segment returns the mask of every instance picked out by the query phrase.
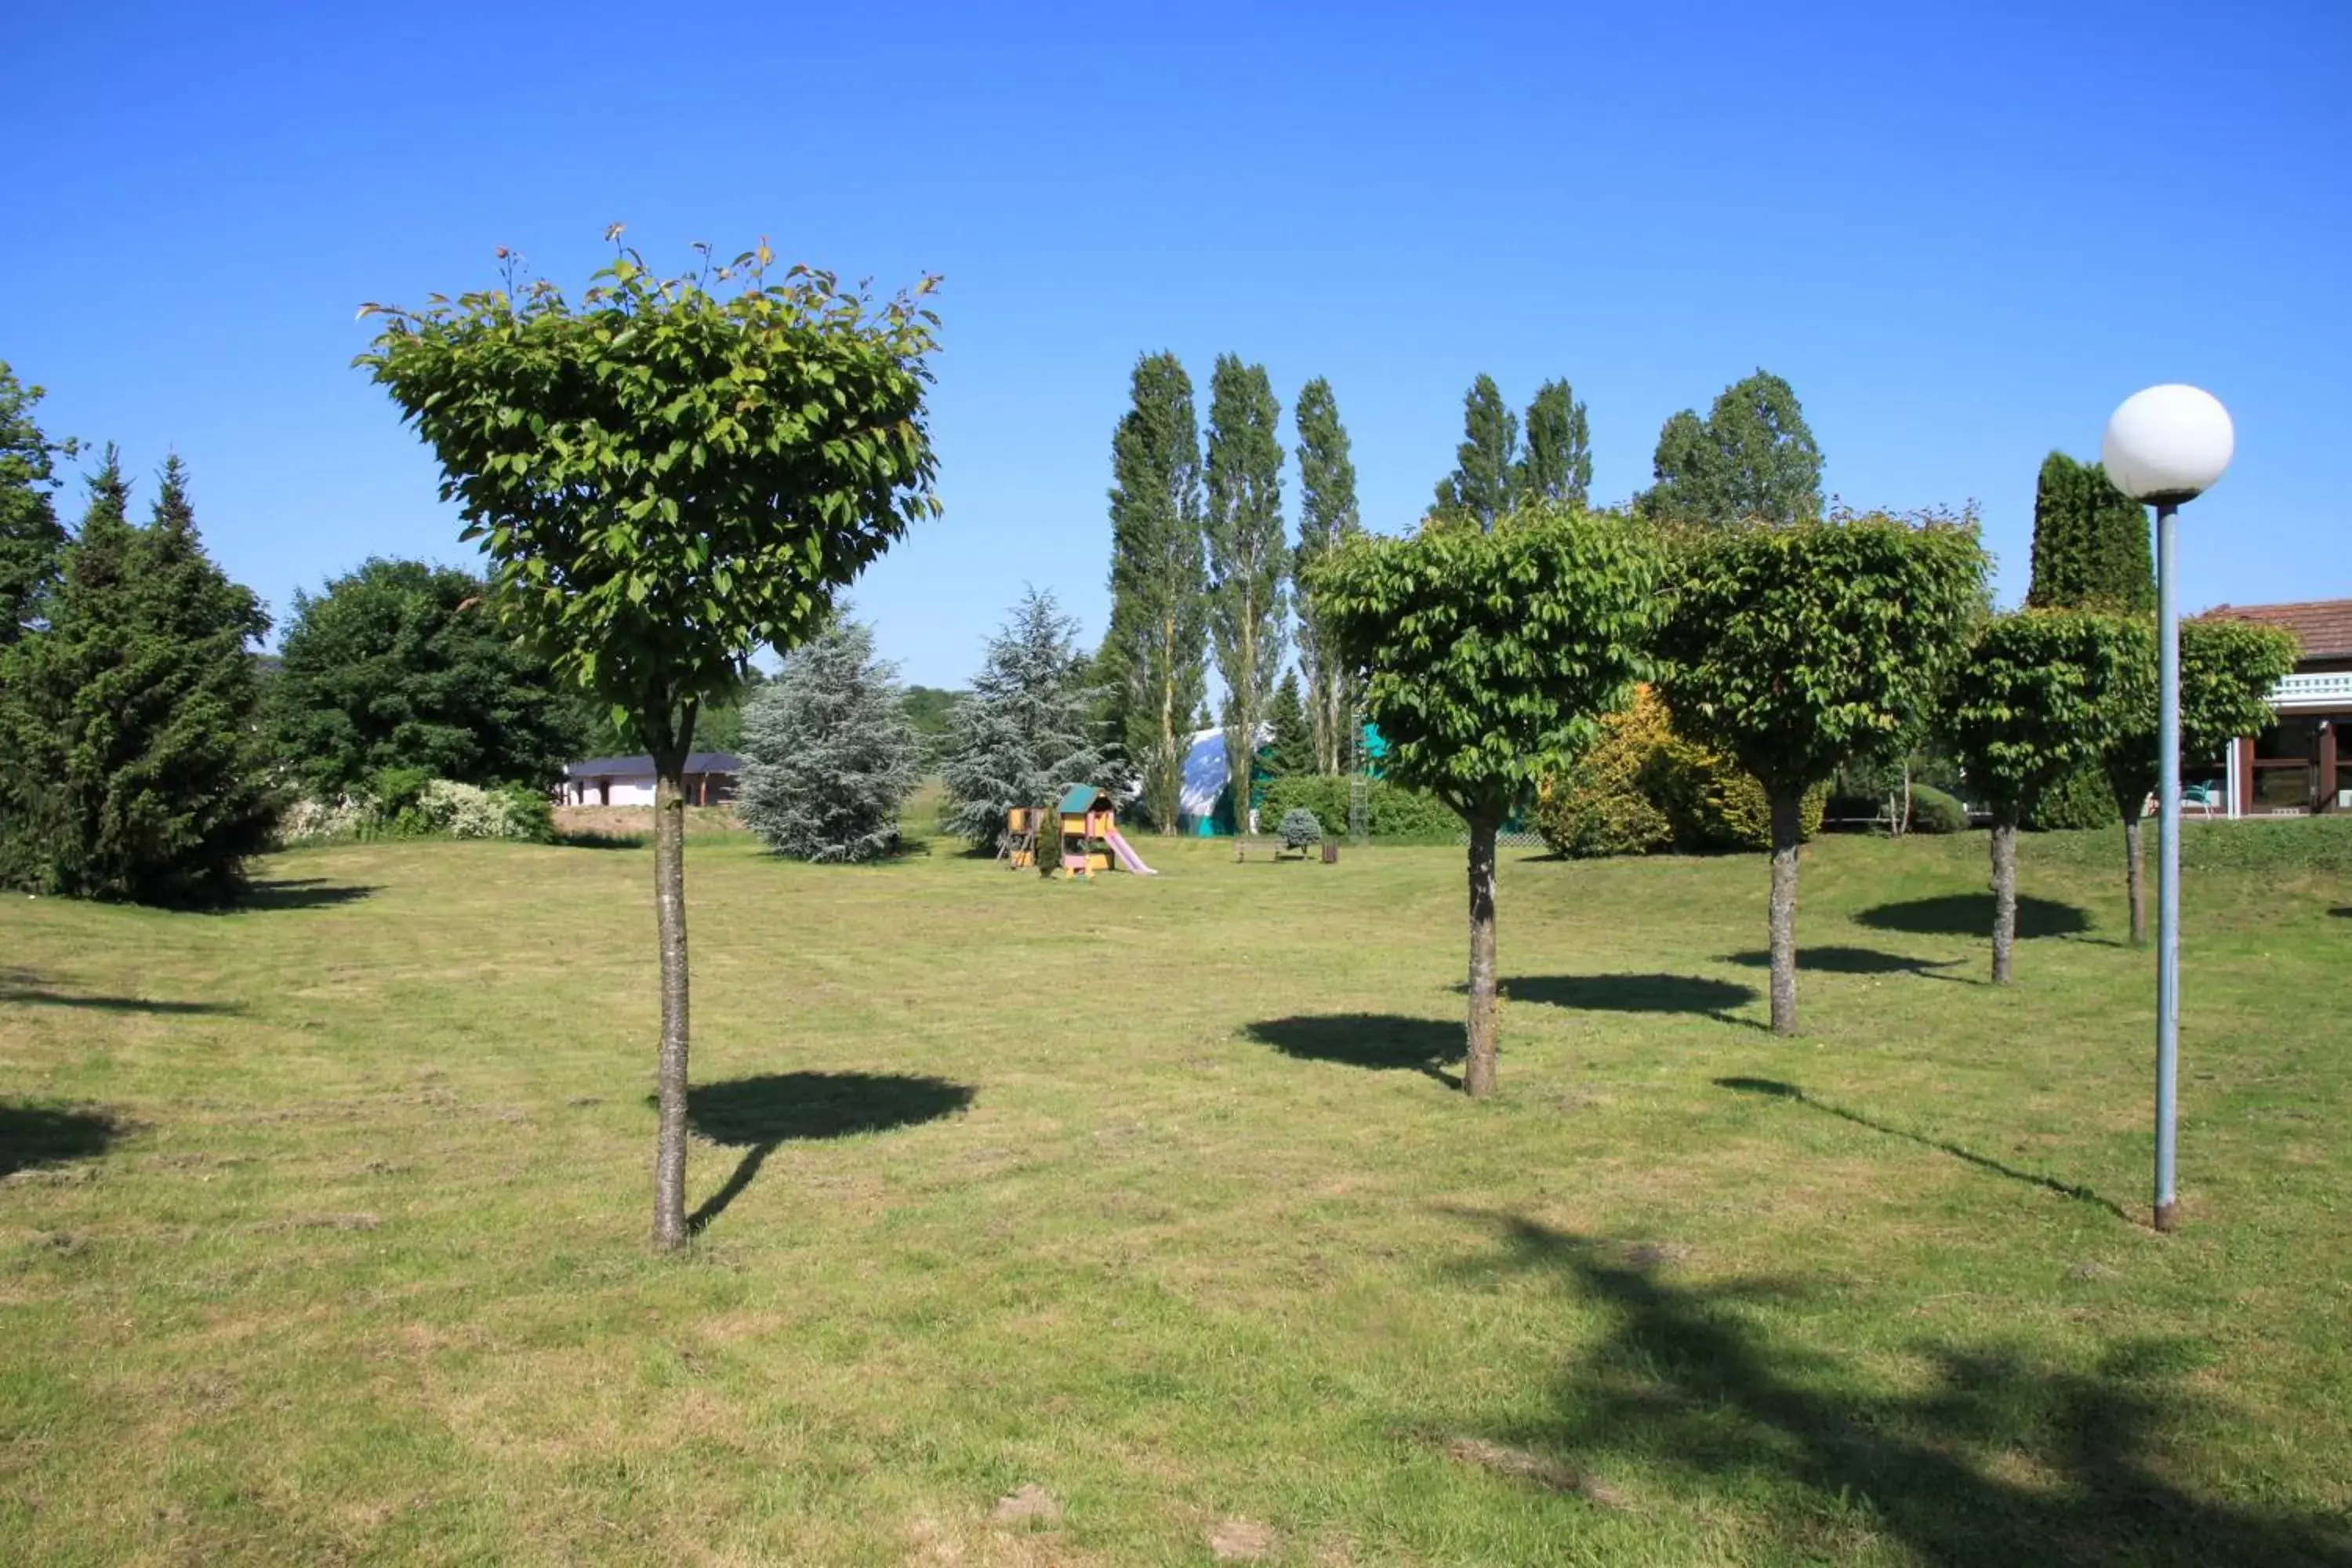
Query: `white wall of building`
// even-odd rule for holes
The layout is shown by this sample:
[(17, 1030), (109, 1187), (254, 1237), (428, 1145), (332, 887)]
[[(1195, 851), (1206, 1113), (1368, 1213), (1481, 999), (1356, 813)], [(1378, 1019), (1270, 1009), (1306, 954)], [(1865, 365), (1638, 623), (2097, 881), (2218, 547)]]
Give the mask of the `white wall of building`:
[(609, 802), (600, 792), (595, 780), (572, 781), (571, 796), (574, 804), (592, 805), (608, 804), (613, 806), (651, 806), (655, 802), (655, 779), (649, 774), (620, 775), (610, 779)]

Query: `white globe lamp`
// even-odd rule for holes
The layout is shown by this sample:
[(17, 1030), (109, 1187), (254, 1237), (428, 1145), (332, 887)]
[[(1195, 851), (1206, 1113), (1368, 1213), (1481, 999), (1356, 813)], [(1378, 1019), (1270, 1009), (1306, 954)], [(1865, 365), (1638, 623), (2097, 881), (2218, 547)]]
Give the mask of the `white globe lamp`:
[(2216, 483), (2231, 463), (2234, 448), (2234, 428), (2228, 412), (2213, 395), (2195, 386), (2174, 384), (2147, 388), (2126, 400), (2110, 418), (2103, 439), (2102, 460), (2110, 480), (2126, 495), (2149, 504), (2176, 505), (2198, 496)]

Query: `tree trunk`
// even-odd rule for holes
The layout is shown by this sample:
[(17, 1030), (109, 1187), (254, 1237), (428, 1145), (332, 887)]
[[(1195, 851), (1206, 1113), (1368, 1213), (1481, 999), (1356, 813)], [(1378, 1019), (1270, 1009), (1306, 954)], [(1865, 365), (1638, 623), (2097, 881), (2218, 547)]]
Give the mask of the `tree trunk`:
[(1467, 1033), (1464, 1088), (1471, 1098), (1486, 1098), (1494, 1092), (1496, 1079), (1497, 1031), (1495, 889), (1496, 826), (1490, 820), (1471, 820), (1468, 861), (1469, 921), (1469, 965)]
[(684, 817), (683, 752), (656, 758), (655, 867), (662, 1006), (658, 1071), (658, 1124), (653, 1241), (657, 1251), (673, 1251), (688, 1239), (685, 1202), (688, 1072), (688, 975), (683, 862)]
[(1769, 911), (1770, 1010), (1773, 1033), (1792, 1037), (1798, 1030), (1795, 926), (1798, 893), (1799, 847), (1801, 837), (1802, 790), (1778, 786), (1769, 793), (1772, 840)]
[(2135, 947), (2145, 947), (2148, 942), (2143, 845), (2140, 818), (2135, 814), (2126, 819), (2126, 877), (2130, 922), (2130, 940)]
[(2011, 982), (2017, 911), (2016, 892), (2016, 858), (2017, 825), (2014, 819), (1996, 819), (1991, 834), (1991, 879), (1994, 900), (1994, 922), (1992, 937), (1992, 982), (1999, 986)]

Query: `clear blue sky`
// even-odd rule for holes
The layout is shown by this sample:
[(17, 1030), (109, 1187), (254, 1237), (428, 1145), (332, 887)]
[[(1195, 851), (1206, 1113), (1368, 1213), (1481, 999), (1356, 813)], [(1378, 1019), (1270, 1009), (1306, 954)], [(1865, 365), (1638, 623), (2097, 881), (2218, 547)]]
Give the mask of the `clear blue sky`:
[(1484, 369), (1521, 405), (1542, 378), (1565, 374), (1591, 408), (1597, 497), (1621, 500), (1645, 483), (1659, 424), (1760, 364), (1791, 380), (1827, 456), (1828, 488), (1857, 505), (1981, 502), (2006, 600), (2024, 590), (2034, 469), (2053, 445), (2090, 458), (2113, 405), (2143, 384), (2188, 379), (2218, 393), (2239, 421), (2237, 467), (2185, 515), (2189, 605), (2352, 595), (2345, 464), (2352, 450), (2352, 5), (2088, 0), (2028, 5), (1729, 5), (960, 7), (127, 6), (99, 2), (14, 14), (0, 66), (0, 122), (18, 172), (1, 237), (0, 356), (49, 389), (52, 430), (119, 442), (142, 476), (173, 446), (191, 462), (200, 520), (221, 559), (277, 606), (374, 552), (467, 560), (425, 454), (349, 360), (366, 340), (357, 304), (486, 285), (500, 243), (567, 284), (602, 263), (604, 226), (621, 219), (653, 260), (684, 262), (696, 238), (731, 253), (769, 234), (781, 254), (890, 284), (945, 273), (934, 419), (946, 512), (874, 568), (855, 596), (910, 680), (959, 685), (1024, 581), (1051, 587), (1097, 637), (1106, 607), (1108, 444), (1139, 351), (1174, 348), (1201, 380), (1220, 350), (1265, 362), (1286, 406), (1306, 378), (1328, 375), (1353, 437), (1367, 521), (1402, 530), (1450, 465), (1465, 385)]

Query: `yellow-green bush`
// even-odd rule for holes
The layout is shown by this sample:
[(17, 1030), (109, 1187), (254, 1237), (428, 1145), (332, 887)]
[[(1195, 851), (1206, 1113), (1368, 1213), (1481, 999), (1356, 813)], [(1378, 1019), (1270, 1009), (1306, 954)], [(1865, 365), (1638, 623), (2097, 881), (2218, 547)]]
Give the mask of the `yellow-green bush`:
[[(1555, 853), (1580, 858), (1643, 853), (1668, 847), (1684, 851), (1769, 848), (1770, 838), (1769, 806), (1762, 785), (1728, 759), (1673, 733), (1664, 703), (1645, 686), (1637, 689), (1633, 706), (1603, 721), (1604, 735), (1569, 773), (1544, 782), (1533, 824)], [(1825, 784), (1808, 793), (1803, 802), (1802, 832), (1810, 839), (1820, 828), (1827, 796)]]

